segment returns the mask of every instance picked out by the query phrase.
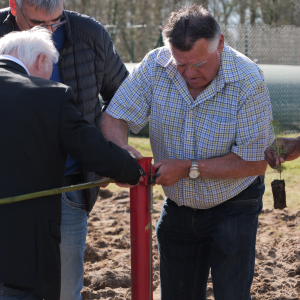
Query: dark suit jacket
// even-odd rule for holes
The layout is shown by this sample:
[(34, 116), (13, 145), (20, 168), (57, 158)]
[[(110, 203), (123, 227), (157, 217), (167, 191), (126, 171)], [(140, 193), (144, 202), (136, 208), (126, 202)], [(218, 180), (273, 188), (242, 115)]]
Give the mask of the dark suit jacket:
[[(99, 129), (91, 126), (82, 119), (73, 102), (73, 93), (70, 88), (62, 84), (29, 76), (21, 66), (11, 61), (1, 60), (0, 66), (0, 198), (40, 191), (62, 186), (67, 153), (82, 163), (85, 169), (116, 180), (133, 184), (138, 182), (140, 168), (136, 161), (124, 150), (105, 140)], [(11, 204), (0, 205), (0, 282), (29, 290), (47, 300), (59, 299), (60, 289), (60, 256), (59, 249), (60, 235), (61, 195), (44, 197)]]

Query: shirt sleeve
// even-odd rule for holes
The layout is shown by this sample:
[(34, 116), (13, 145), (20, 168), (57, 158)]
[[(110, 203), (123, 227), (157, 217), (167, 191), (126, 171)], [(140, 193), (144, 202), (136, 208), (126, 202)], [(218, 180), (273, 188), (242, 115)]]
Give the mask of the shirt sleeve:
[(149, 69), (150, 67), (146, 57), (132, 72), (123, 83), (116, 93), (106, 111), (112, 117), (126, 121), (129, 127), (133, 133), (137, 133), (147, 124), (150, 113), (152, 96), (151, 78)]
[(240, 110), (238, 115), (236, 127), (236, 139), (231, 151), (246, 161), (257, 161), (264, 160), (264, 151), (274, 141), (274, 134), (272, 124), (272, 113), (270, 99), (268, 90), (263, 80), (257, 84), (252, 93), (247, 98)]

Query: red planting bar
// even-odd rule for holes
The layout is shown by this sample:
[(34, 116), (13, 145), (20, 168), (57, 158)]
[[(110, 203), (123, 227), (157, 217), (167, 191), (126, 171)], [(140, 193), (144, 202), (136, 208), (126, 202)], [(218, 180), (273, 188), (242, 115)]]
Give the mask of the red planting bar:
[(132, 296), (132, 300), (153, 300), (153, 286), (152, 249), (152, 200), (150, 195), (152, 187), (149, 183), (149, 177), (156, 172), (151, 173), (151, 157), (146, 157), (141, 160), (137, 160), (147, 175), (144, 176), (144, 181), (140, 185), (130, 189), (130, 210), (131, 244), (131, 276)]

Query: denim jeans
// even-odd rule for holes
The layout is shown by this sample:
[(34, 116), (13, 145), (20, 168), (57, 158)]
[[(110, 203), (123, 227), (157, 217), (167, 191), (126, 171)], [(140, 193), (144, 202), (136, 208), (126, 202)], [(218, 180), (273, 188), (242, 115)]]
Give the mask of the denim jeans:
[(80, 292), (83, 286), (84, 268), (84, 263), (83, 259), (85, 248), (87, 229), (87, 215), (84, 204), (84, 190), (78, 190), (80, 191), (68, 192), (62, 195), (62, 209), (61, 232), (61, 243), (60, 247), (61, 257), (61, 293), (60, 300), (82, 300)]
[(178, 207), (176, 203), (169, 199), (164, 200), (161, 215), (156, 227), (160, 260), (161, 300), (205, 300), (207, 283), (210, 268), (212, 277), (215, 300), (250, 300), (250, 290), (254, 273), (256, 236), (258, 221), (258, 216), (262, 209), (262, 196), (264, 192), (264, 183), (260, 182), (249, 187), (238, 195), (219, 205), (209, 209), (194, 209), (184, 206)]
[(0, 283), (0, 300), (42, 300), (42, 298), (34, 295), (31, 293), (21, 291), (7, 287), (3, 286), (3, 283)]

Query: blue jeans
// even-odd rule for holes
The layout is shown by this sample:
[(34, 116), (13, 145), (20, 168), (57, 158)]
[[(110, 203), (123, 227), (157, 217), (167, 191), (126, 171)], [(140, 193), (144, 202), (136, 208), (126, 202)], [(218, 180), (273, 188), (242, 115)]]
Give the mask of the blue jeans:
[(254, 274), (256, 237), (258, 221), (258, 216), (262, 209), (262, 196), (264, 192), (264, 183), (261, 182), (251, 186), (233, 198), (215, 207), (208, 209), (194, 209), (184, 206), (178, 207), (176, 203), (169, 199), (165, 198), (160, 218), (156, 227), (160, 260), (161, 300), (205, 300), (207, 283), (210, 268), (212, 277), (215, 300), (250, 300), (250, 290)]
[(61, 257), (61, 293), (60, 300), (82, 300), (80, 292), (83, 286), (84, 268), (84, 261), (83, 259), (85, 248), (87, 229), (87, 215), (84, 204), (84, 190), (78, 190), (80, 191), (68, 192), (62, 195), (62, 209), (61, 232), (61, 243), (60, 247)]
[(42, 300), (42, 298), (34, 295), (31, 293), (21, 291), (7, 287), (3, 286), (3, 283), (0, 283), (0, 300)]

